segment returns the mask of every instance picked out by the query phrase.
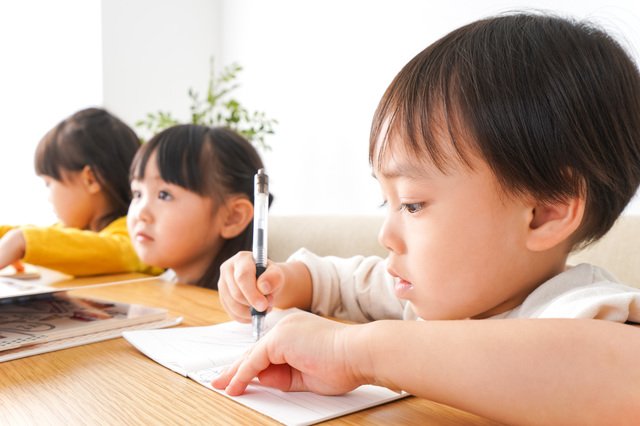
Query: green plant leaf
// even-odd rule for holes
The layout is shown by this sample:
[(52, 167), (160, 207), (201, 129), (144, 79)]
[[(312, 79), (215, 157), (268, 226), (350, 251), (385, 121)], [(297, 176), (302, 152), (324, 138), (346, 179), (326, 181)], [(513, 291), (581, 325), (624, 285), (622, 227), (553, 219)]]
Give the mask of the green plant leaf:
[[(256, 147), (266, 150), (272, 149), (264, 141), (265, 135), (274, 135), (273, 126), (279, 123), (276, 119), (267, 119), (264, 112), (250, 112), (237, 100), (228, 96), (240, 86), (235, 80), (243, 69), (239, 64), (233, 63), (224, 67), (219, 73), (215, 73), (214, 58), (210, 57), (210, 72), (207, 92), (204, 100), (201, 100), (199, 93), (192, 88), (188, 88), (187, 95), (191, 102), (189, 109), (190, 113), (191, 123), (209, 126), (226, 126), (236, 131), (245, 137)], [(167, 128), (180, 124), (169, 112), (157, 111), (157, 113), (148, 113), (146, 119), (136, 122), (136, 127), (145, 127), (155, 134)]]

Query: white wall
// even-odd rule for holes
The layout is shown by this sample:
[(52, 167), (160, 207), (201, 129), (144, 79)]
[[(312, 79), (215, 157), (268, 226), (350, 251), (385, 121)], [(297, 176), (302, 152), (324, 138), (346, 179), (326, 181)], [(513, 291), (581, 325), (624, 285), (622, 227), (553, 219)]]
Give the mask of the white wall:
[[(273, 214), (379, 214), (380, 195), (367, 161), (368, 137), (372, 115), (385, 88), (404, 64), (419, 51), (449, 31), (472, 20), (506, 10), (526, 6), (559, 11), (593, 19), (624, 34), (635, 49), (640, 49), (640, 3), (635, 0), (566, 0), (526, 2), (457, 0), (446, 2), (415, 0), (337, 0), (311, 1), (285, 0), (101, 0), (34, 0), (24, 5), (0, 6), (0, 34), (2, 41), (0, 116), (9, 132), (0, 143), (0, 195), (5, 200), (19, 199), (25, 192), (33, 198), (34, 207), (16, 208), (5, 203), (0, 212), (0, 223), (46, 223), (51, 214), (42, 183), (33, 175), (33, 150), (40, 137), (64, 116), (92, 104), (101, 103), (131, 125), (149, 113), (161, 109), (187, 119), (189, 101), (186, 94), (189, 87), (204, 93), (208, 79), (209, 56), (213, 54), (219, 64), (240, 63), (243, 67), (237, 98), (249, 109), (260, 110), (279, 120), (275, 136), (267, 140), (274, 150), (263, 154), (276, 198)], [(640, 202), (635, 201), (629, 212), (640, 214)], [(35, 182), (33, 188), (21, 182)]]
[(159, 111), (170, 112), (181, 121), (188, 120), (190, 102), (187, 95), (190, 86), (204, 96), (209, 76), (209, 57), (218, 56), (220, 36), (221, 2), (209, 0), (102, 0), (103, 55), (104, 61), (104, 106), (123, 119), (146, 139), (151, 135), (143, 128), (135, 127), (136, 122), (145, 118), (147, 113)]
[[(479, 2), (474, 0), (441, 2), (418, 0), (327, 0), (321, 1), (275, 0), (223, 0), (215, 3), (177, 0), (145, 1), (108, 0), (102, 8), (113, 10), (104, 17), (105, 60), (105, 103), (130, 123), (159, 108), (179, 113), (187, 111), (186, 89), (190, 86), (205, 92), (209, 51), (214, 53), (219, 64), (239, 63), (243, 66), (237, 98), (249, 109), (262, 111), (279, 120), (275, 135), (267, 140), (274, 150), (263, 153), (275, 199), (272, 209), (273, 214), (381, 214), (379, 189), (371, 174), (367, 156), (370, 122), (378, 101), (390, 81), (405, 63), (426, 46), (454, 28), (481, 17), (509, 9), (528, 7), (551, 9), (582, 17), (592, 17), (606, 25), (624, 32), (634, 45), (640, 46), (640, 5), (634, 0), (600, 1), (586, 0), (520, 2), (496, 0)], [(143, 78), (115, 74), (110, 68), (122, 66), (109, 53), (116, 48), (127, 57), (127, 64), (144, 69)], [(197, 25), (207, 25), (215, 44), (206, 46), (204, 37), (192, 35)], [(182, 49), (141, 48), (156, 31), (157, 45), (183, 45)], [(181, 31), (161, 32), (172, 22), (182, 22)], [(211, 20), (204, 24), (193, 16), (197, 8)], [(185, 24), (178, 12), (192, 17), (192, 25)], [(135, 22), (139, 32), (130, 34), (129, 21)], [(147, 62), (161, 61), (163, 66), (150, 66)], [(113, 88), (121, 85), (128, 88), (117, 93)], [(154, 86), (149, 79), (165, 83)], [(633, 206), (640, 215), (640, 202)], [(207, 3), (219, 6), (209, 10)]]
[(0, 122), (2, 128), (0, 143), (0, 224), (30, 224), (47, 225), (55, 222), (56, 218), (47, 199), (47, 191), (41, 179), (36, 176), (33, 166), (35, 147), (44, 134), (65, 117), (80, 109), (102, 104), (102, 74), (100, 0), (31, 0), (27, 2), (3, 1), (0, 5)]
[[(293, 0), (232, 0), (224, 2), (223, 58), (227, 61), (238, 61), (245, 66), (241, 97), (247, 104), (266, 111), (281, 121), (273, 141), (273, 151), (265, 155), (276, 198), (272, 212), (292, 214), (319, 213), (377, 213), (381, 198), (368, 164), (368, 137), (372, 115), (387, 85), (406, 62), (429, 44), (455, 28), (481, 17), (524, 5), (570, 13), (579, 17), (592, 17), (606, 25), (624, 31), (636, 46), (640, 46), (640, 3), (635, 0), (616, 1), (562, 0), (529, 2), (460, 0), (443, 2), (414, 0), (325, 0), (321, 2), (304, 2)], [(640, 214), (640, 203), (635, 203), (635, 211)]]

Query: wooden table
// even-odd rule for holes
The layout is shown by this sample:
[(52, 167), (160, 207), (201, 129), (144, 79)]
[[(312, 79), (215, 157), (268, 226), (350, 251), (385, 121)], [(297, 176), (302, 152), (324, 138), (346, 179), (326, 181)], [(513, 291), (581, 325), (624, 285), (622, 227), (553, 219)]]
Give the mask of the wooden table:
[[(175, 373), (147, 358), (122, 338), (110, 340), (6, 362), (0, 365), (0, 425), (137, 425), (170, 424), (190, 425), (201, 424), (280, 424), (273, 420), (204, 387), (192, 380)], [(88, 284), (144, 278), (141, 274), (120, 275), (75, 279), (60, 285), (64, 287), (72, 285), (79, 287), (72, 294), (102, 298), (110, 300), (166, 308), (171, 317), (184, 317), (181, 326), (196, 326), (209, 325), (231, 320), (222, 308), (216, 291), (154, 279), (150, 281), (133, 282), (93, 288), (82, 288)], [(492, 425), (496, 424), (465, 412), (422, 399), (410, 397), (323, 423), (345, 425), (378, 424)]]

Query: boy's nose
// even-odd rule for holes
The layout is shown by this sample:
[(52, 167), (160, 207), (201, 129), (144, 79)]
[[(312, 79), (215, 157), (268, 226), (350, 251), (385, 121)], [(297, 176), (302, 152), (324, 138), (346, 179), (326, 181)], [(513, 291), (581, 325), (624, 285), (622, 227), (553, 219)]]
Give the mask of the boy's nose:
[(391, 252), (398, 254), (402, 254), (404, 251), (404, 246), (400, 237), (399, 233), (397, 220), (389, 215), (387, 215), (382, 225), (378, 234), (378, 238), (381, 245)]

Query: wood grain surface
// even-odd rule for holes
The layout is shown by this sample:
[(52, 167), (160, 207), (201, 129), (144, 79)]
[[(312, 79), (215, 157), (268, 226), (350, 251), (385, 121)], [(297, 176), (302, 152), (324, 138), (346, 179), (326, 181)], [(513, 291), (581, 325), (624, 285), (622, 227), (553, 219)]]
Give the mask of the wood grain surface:
[[(275, 421), (208, 389), (189, 379), (171, 371), (144, 356), (122, 338), (110, 340), (6, 362), (0, 364), (0, 425), (148, 425), (251, 424), (278, 425)], [(222, 308), (216, 291), (154, 279), (92, 288), (82, 288), (89, 284), (147, 278), (139, 273), (85, 278), (59, 283), (60, 287), (77, 286), (72, 294), (165, 308), (171, 317), (184, 317), (181, 326), (204, 326), (231, 320)], [(346, 425), (381, 424), (494, 425), (495, 423), (464, 412), (423, 399), (410, 397), (323, 423)]]

